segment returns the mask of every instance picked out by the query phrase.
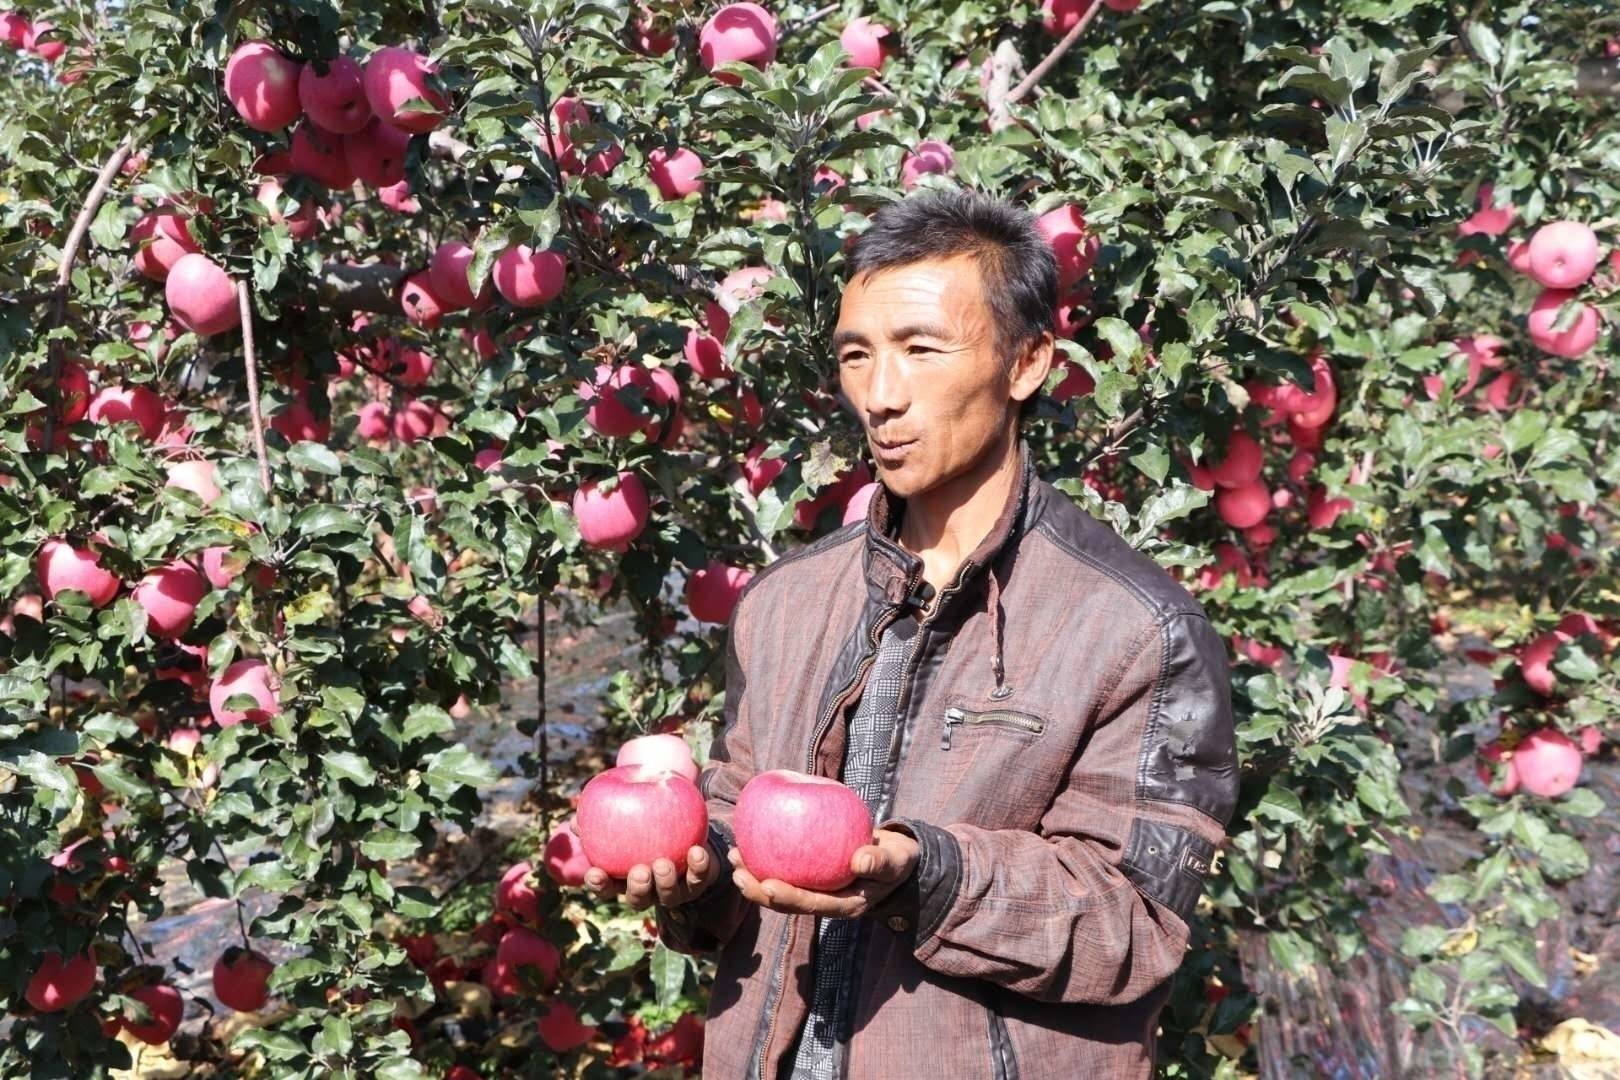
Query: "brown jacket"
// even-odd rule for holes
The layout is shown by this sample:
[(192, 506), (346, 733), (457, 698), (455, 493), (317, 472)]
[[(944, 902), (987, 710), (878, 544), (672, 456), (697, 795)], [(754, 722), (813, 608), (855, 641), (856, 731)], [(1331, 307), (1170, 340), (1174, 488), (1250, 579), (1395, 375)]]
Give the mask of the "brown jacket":
[[(880, 908), (861, 957), (848, 1060), (848, 1080), (928, 1075), (938, 1080), (1060, 1080), (1152, 1076), (1157, 1018), (1188, 942), (1187, 922), (1236, 803), (1238, 780), (1225, 648), (1199, 606), (1168, 574), (1033, 473), (1027, 445), (1020, 444), (1022, 477), (990, 533), (941, 592), (906, 672), (885, 816), (921, 842), (915, 877)], [(911, 614), (922, 562), (889, 537), (892, 506), (880, 487), (864, 522), (853, 523), (785, 557), (754, 577), (742, 595), (730, 630), (725, 722), (700, 780), (712, 820), (710, 843), (723, 858), (736, 797), (753, 774), (779, 767), (838, 777), (844, 751), (843, 711), (858, 698), (884, 625)], [(690, 906), (658, 912), (665, 941), (688, 952), (721, 949), (706, 1031), (704, 1080), (774, 1080), (809, 1007), (814, 919), (773, 913), (746, 902), (727, 876)]]

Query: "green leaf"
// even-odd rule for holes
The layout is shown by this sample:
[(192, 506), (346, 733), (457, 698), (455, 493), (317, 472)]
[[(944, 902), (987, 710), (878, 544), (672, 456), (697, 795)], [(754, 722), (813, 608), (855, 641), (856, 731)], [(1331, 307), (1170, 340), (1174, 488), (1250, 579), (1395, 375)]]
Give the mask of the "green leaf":
[(370, 785), (378, 777), (375, 768), (361, 756), (351, 751), (328, 751), (322, 755), (322, 761), (325, 771), (351, 781), (360, 786)]
[(305, 470), (333, 476), (341, 475), (341, 465), (335, 453), (324, 444), (309, 440), (301, 440), (290, 447), (286, 454), (287, 460), (296, 467)]
[(360, 842), (360, 851), (366, 858), (391, 861), (408, 858), (416, 853), (421, 845), (414, 835), (394, 829), (379, 828), (366, 835)]
[(684, 987), (689, 960), (685, 955), (669, 948), (661, 939), (654, 946), (649, 965), (649, 971), (655, 992), (655, 998), (660, 1007), (672, 1008), (678, 1000)]

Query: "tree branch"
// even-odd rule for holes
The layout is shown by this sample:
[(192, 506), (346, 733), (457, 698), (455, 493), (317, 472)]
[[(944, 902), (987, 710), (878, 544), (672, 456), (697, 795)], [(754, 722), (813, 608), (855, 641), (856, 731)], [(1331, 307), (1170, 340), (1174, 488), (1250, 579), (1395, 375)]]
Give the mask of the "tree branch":
[(318, 288), (318, 296), (323, 306), (329, 309), (386, 313), (399, 313), (398, 288), (408, 273), (399, 267), (381, 263), (374, 263), (358, 266), (330, 263), (323, 266)]
[(998, 44), (991, 58), (991, 77), (986, 93), (986, 101), (989, 113), (989, 126), (992, 132), (1008, 126), (1014, 122), (1010, 115), (1009, 100), (1014, 72), (1023, 65), (1014, 40), (1007, 39)]
[(1100, 1), (1093, 3), (1072, 28), (1008, 95), (1008, 104), (1015, 104), (1023, 100), (1078, 40), (1096, 17), (1103, 6)]
[(238, 282), (237, 289), (243, 339), (244, 359), (248, 388), (250, 413), (255, 449), (259, 465), (262, 489), (268, 494), (271, 489), (271, 479), (264, 433), (264, 426), (260, 400), (256, 358), (253, 337), (253, 313), (250, 287), (246, 279)]

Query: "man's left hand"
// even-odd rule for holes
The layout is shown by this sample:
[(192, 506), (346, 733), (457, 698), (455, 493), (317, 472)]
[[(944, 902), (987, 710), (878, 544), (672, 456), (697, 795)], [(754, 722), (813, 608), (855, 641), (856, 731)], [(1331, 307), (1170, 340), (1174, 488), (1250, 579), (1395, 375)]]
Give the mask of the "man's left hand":
[(862, 846), (853, 853), (851, 863), (856, 879), (848, 886), (836, 892), (819, 892), (797, 887), (776, 879), (758, 880), (744, 865), (739, 851), (733, 846), (729, 854), (735, 883), (746, 899), (771, 910), (783, 913), (852, 918), (861, 917), (886, 898), (911, 875), (919, 858), (919, 846), (915, 839), (897, 831), (882, 829), (874, 831), (872, 844)]

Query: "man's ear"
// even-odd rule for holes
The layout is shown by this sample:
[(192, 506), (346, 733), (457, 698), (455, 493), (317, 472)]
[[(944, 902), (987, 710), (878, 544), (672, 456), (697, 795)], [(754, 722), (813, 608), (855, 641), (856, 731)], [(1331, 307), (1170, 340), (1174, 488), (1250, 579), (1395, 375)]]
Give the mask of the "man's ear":
[(1051, 331), (1044, 331), (1041, 336), (1026, 343), (1020, 350), (1010, 372), (1010, 395), (1013, 400), (1021, 403), (1039, 393), (1055, 361), (1055, 337)]

